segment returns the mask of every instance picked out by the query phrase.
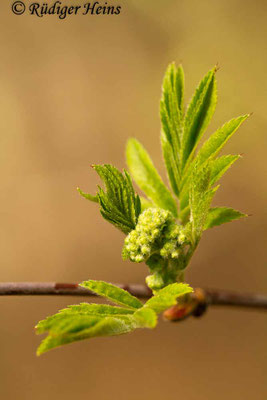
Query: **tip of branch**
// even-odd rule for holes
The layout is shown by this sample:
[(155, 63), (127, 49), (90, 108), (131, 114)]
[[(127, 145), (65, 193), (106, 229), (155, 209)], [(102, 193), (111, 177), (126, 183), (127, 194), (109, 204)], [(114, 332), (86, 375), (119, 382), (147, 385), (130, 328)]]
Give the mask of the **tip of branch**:
[(190, 316), (199, 317), (203, 315), (206, 312), (208, 303), (206, 294), (204, 290), (199, 288), (196, 288), (191, 296), (187, 297), (186, 301), (179, 304), (175, 305), (164, 312), (163, 315), (164, 319), (174, 322), (178, 322), (183, 320)]
[(217, 73), (221, 67), (220, 68), (218, 61), (215, 65), (214, 70), (215, 73)]

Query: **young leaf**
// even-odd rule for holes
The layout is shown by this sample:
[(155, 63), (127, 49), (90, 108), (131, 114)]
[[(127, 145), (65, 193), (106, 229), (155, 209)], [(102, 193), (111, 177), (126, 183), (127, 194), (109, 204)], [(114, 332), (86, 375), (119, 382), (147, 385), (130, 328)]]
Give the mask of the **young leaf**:
[(77, 305), (70, 305), (65, 309), (58, 311), (61, 313), (73, 313), (100, 316), (105, 316), (124, 315), (133, 314), (134, 310), (130, 308), (119, 307), (105, 304), (83, 303), (81, 303)]
[(166, 135), (164, 131), (162, 129), (161, 134), (161, 143), (163, 155), (168, 176), (169, 182), (174, 193), (178, 198), (179, 194), (179, 186), (181, 178), (180, 177), (179, 167), (178, 166), (179, 164), (176, 159), (175, 154), (178, 154), (176, 153), (175, 153), (171, 144), (168, 140)]
[(201, 236), (206, 220), (212, 199), (218, 187), (210, 190), (210, 184), (211, 168), (210, 163), (204, 163), (206, 164), (198, 169), (196, 164), (192, 177), (192, 180), (190, 188), (189, 196), (190, 214), (190, 220), (192, 224), (192, 236), (194, 244), (197, 244)]
[(203, 79), (200, 83), (189, 105), (185, 116), (183, 141), (182, 148), (182, 163), (184, 167), (190, 155), (194, 153), (195, 148), (203, 134), (215, 110), (217, 98), (215, 74), (217, 68), (213, 68)]
[(129, 167), (131, 174), (136, 182), (149, 199), (155, 203), (159, 207), (168, 210), (172, 212), (174, 216), (177, 216), (177, 207), (174, 199), (169, 191), (164, 184), (162, 180), (154, 166), (148, 154), (143, 147), (138, 141), (134, 139), (130, 139), (127, 144), (126, 154), (128, 167)]
[[(210, 161), (211, 174), (210, 177), (210, 186), (214, 185), (224, 174), (231, 166), (235, 161), (241, 157), (240, 155), (225, 155), (227, 156), (218, 157), (217, 159)], [(181, 210), (180, 217), (182, 221), (184, 216), (186, 212), (185, 210), (189, 203), (189, 188), (190, 178), (187, 183), (184, 187), (180, 198), (180, 208)]]
[(80, 286), (92, 291), (100, 296), (104, 297), (117, 304), (129, 307), (129, 308), (136, 309), (140, 308), (144, 305), (137, 298), (133, 296), (128, 292), (120, 288), (109, 283), (103, 281), (99, 281), (89, 280), (80, 284)]
[[(71, 306), (71, 309), (66, 309), (44, 320), (39, 322), (36, 328), (38, 334), (48, 331), (48, 335), (42, 342), (37, 351), (38, 355), (59, 346), (81, 340), (101, 336), (113, 336), (128, 333), (138, 328), (154, 328), (157, 323), (157, 315), (151, 308), (143, 307), (134, 312), (129, 311), (130, 313), (126, 314), (125, 309), (121, 309), (121, 314), (117, 313), (121, 308), (94, 304), (92, 309), (89, 304), (81, 304), (83, 305)], [(96, 309), (99, 313), (95, 314)], [(78, 311), (82, 308), (82, 312)]]
[(77, 188), (77, 189), (81, 196), (88, 200), (90, 200), (90, 201), (98, 203), (98, 196), (95, 196), (84, 192), (79, 188)]
[(188, 293), (193, 292), (193, 289), (187, 284), (183, 283), (179, 283), (175, 282), (176, 283), (170, 284), (157, 292), (157, 296), (170, 295), (176, 297), (176, 298), (184, 295)]
[(52, 326), (49, 334), (42, 342), (37, 351), (37, 355), (41, 355), (49, 350), (59, 346), (81, 340), (99, 336), (111, 336), (123, 334), (130, 332), (135, 329), (135, 327), (132, 320), (124, 320), (120, 318), (110, 317), (106, 317), (102, 318), (93, 316), (79, 315), (67, 315), (63, 315), (64, 318), (59, 322)]
[(68, 321), (73, 320), (77, 315), (77, 317), (82, 316), (89, 317), (92, 319), (89, 321), (98, 321), (100, 317), (101, 316), (82, 314), (84, 313), (78, 313), (72, 312), (74, 313), (68, 312), (58, 312), (58, 313), (51, 316), (46, 317), (44, 320), (39, 321), (35, 327), (36, 331), (36, 334), (42, 334), (46, 332), (53, 331), (55, 331), (56, 327), (59, 326), (61, 327), (62, 323), (60, 322), (64, 321)]
[(102, 304), (96, 304), (82, 303), (78, 305), (71, 305), (67, 308), (59, 311), (57, 314), (50, 316), (43, 320), (39, 321), (35, 328), (37, 334), (41, 334), (50, 330), (54, 326), (62, 320), (64, 320), (66, 314), (76, 316), (83, 315), (87, 316), (96, 317), (101, 317), (101, 318), (109, 316), (115, 316), (117, 317), (134, 314), (134, 309), (129, 309)]
[[(145, 307), (140, 302), (140, 308), (125, 308), (99, 304), (95, 304), (81, 303), (83, 304), (70, 306), (66, 308), (38, 323), (36, 327), (36, 333), (40, 334), (48, 332), (48, 336), (43, 341), (38, 349), (37, 354), (39, 355), (53, 348), (80, 340), (101, 336), (110, 336), (122, 334), (130, 332), (138, 328), (155, 328), (157, 321), (157, 315), (151, 308)], [(126, 298), (124, 293), (115, 294), (114, 288), (109, 287), (113, 285), (106, 284), (105, 291), (103, 288), (102, 282), (96, 282), (99, 284), (97, 292), (103, 294), (105, 292), (105, 296), (114, 301), (114, 297), (118, 298), (119, 296), (123, 297), (123, 302), (132, 303), (134, 297), (130, 295), (132, 298)], [(121, 297), (119, 301), (121, 304)]]
[(167, 309), (176, 304), (176, 300), (177, 298), (185, 295), (186, 294), (193, 292), (193, 290), (189, 285), (181, 283), (173, 283), (158, 291), (156, 293), (153, 297), (146, 302), (145, 307), (149, 307), (155, 311), (156, 313), (160, 313)]
[(247, 114), (234, 119), (233, 119), (226, 123), (213, 134), (211, 135), (209, 139), (205, 141), (203, 145), (200, 149), (196, 158), (196, 162), (200, 165), (204, 163), (204, 162), (211, 157), (216, 157), (223, 147), (236, 131), (239, 127), (249, 116), (249, 114)]
[(167, 69), (163, 80), (162, 93), (162, 100), (165, 105), (168, 116), (173, 118), (178, 110), (183, 116), (184, 100), (184, 73), (182, 65), (179, 65), (177, 68), (174, 62), (169, 65)]
[(142, 307), (142, 308), (138, 310), (133, 314), (133, 318), (134, 318), (139, 328), (148, 328), (152, 329), (156, 326), (157, 322), (157, 315), (153, 309), (151, 308)]
[(228, 155), (220, 157), (219, 157), (211, 162), (211, 170), (210, 185), (212, 185), (219, 181), (219, 180), (231, 166), (235, 161), (241, 157), (240, 155)]
[(221, 225), (221, 224), (233, 221), (247, 216), (247, 215), (240, 212), (231, 208), (221, 207), (217, 207), (215, 208), (211, 208), (208, 213), (204, 228), (206, 230), (215, 226)]
[(127, 234), (133, 229), (134, 229), (141, 211), (141, 205), (139, 196), (135, 194), (129, 174), (124, 170), (124, 175), (114, 167), (110, 165), (95, 165), (94, 168), (104, 182), (106, 187), (106, 193), (99, 187), (98, 198), (101, 207), (100, 211), (103, 217), (122, 231)]
[[(184, 175), (181, 183), (180, 196), (180, 200), (182, 205), (186, 196), (188, 199), (189, 182), (191, 181), (192, 177), (193, 170), (196, 164), (200, 167), (202, 165), (208, 160), (216, 157), (223, 147), (244, 121), (248, 118), (249, 114), (248, 114), (231, 120), (225, 124), (214, 133), (210, 137), (203, 145), (200, 149), (194, 161), (188, 166), (187, 170)], [(180, 206), (183, 210), (184, 205)]]
[(170, 183), (174, 192), (178, 196), (179, 194), (180, 171), (181, 157), (181, 141), (183, 133), (183, 113), (184, 91), (184, 74), (182, 66), (176, 67), (174, 63), (173, 63), (168, 66), (163, 82), (162, 95), (160, 106), (160, 112), (162, 127), (161, 139), (163, 154), (167, 170)]
[[(153, 329), (157, 323), (157, 314), (165, 310), (176, 303), (177, 298), (193, 291), (188, 285), (175, 283), (169, 285), (160, 291), (143, 305), (140, 302), (139, 308), (129, 309), (107, 305), (83, 303), (79, 305), (74, 305), (62, 310), (58, 313), (45, 319), (37, 324), (36, 328), (37, 334), (48, 332), (48, 336), (42, 342), (37, 351), (38, 355), (59, 346), (81, 340), (101, 336), (111, 336), (118, 335), (130, 332), (138, 328), (148, 328)], [(132, 304), (133, 295), (126, 299), (125, 293), (114, 293), (118, 288), (103, 282), (88, 281), (84, 286), (87, 287), (89, 283), (90, 289), (114, 301), (114, 297), (120, 297), (119, 302), (127, 305)]]

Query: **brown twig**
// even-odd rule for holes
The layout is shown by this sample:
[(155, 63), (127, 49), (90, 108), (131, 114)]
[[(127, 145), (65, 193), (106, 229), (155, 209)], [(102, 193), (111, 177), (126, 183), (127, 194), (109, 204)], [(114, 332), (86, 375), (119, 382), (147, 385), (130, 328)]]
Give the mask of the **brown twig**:
[[(6, 282), (4, 283), (0, 283), (0, 296), (29, 295), (47, 295), (80, 296), (95, 296), (95, 294), (87, 289), (81, 287), (76, 283), (66, 283), (44, 282)], [(114, 284), (117, 286), (127, 291), (133, 295), (142, 298), (147, 298), (151, 297), (152, 293), (150, 289), (144, 285), (138, 284), (132, 284), (128, 285), (124, 284)]]
[[(181, 303), (164, 312), (164, 318), (173, 321), (179, 321), (186, 318), (191, 315), (198, 317), (202, 315), (206, 310), (208, 306), (232, 306), (242, 308), (246, 308), (258, 310), (267, 310), (267, 295), (240, 293), (216, 289), (204, 289), (196, 288), (192, 294), (186, 296)], [(58, 283), (48, 282), (44, 283), (24, 282), (15, 283), (13, 282), (7, 282), (5, 283), (0, 283), (0, 296), (5, 296), (26, 295), (30, 296), (35, 295), (48, 295), (79, 296), (83, 297), (96, 295), (92, 292), (82, 287), (75, 283)], [(141, 284), (117, 284), (117, 286), (127, 291), (137, 297), (145, 299), (151, 297), (152, 293), (150, 289), (146, 286)]]

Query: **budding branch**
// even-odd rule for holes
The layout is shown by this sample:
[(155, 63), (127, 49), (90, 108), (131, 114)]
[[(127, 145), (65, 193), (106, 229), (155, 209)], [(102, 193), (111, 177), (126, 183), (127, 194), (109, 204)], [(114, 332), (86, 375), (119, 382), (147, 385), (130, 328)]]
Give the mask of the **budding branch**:
[[(188, 295), (176, 305), (165, 311), (164, 315), (165, 319), (172, 321), (182, 320), (191, 315), (198, 317), (202, 315), (209, 306), (230, 306), (248, 309), (263, 310), (267, 310), (267, 295), (243, 293), (217, 289), (205, 289), (195, 288), (193, 293)], [(47, 296), (51, 295), (70, 296), (79, 296), (81, 297), (96, 296), (93, 292), (81, 287), (76, 283), (34, 282), (20, 282), (18, 283), (10, 282), (0, 283), (0, 296), (30, 296), (34, 295)], [(152, 293), (150, 289), (146, 286), (141, 284), (115, 284), (119, 287), (127, 291), (134, 296), (145, 299), (151, 297)]]

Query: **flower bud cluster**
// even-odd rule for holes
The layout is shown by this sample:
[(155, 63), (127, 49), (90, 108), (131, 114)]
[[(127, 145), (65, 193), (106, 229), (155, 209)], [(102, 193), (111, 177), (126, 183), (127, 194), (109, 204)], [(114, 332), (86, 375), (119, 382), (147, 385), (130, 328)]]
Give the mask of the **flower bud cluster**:
[(126, 238), (125, 241), (122, 254), (124, 259), (130, 259), (131, 261), (139, 263), (148, 260), (152, 254), (159, 254), (162, 258), (167, 259), (167, 258), (176, 259), (179, 257), (181, 250), (181, 246), (185, 243), (186, 239), (183, 233), (183, 227), (176, 223), (175, 219), (169, 211), (158, 208), (148, 208), (140, 215), (135, 229), (130, 232)]

